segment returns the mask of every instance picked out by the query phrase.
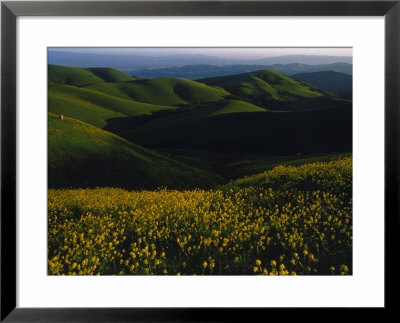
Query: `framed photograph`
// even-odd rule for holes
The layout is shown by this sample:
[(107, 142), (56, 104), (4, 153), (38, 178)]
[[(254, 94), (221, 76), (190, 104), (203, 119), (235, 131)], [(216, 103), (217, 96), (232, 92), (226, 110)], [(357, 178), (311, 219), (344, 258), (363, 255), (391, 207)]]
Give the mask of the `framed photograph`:
[(399, 168), (400, 4), (396, 1), (141, 1), (41, 2), (3, 1), (1, 8), (2, 37), (1, 144), (1, 320), (6, 322), (29, 321), (75, 322), (98, 321), (235, 321), (239, 314), (252, 315), (274, 308), (392, 308), (394, 301), (389, 295), (388, 277), (397, 277), (392, 260), (399, 231), (398, 186)]

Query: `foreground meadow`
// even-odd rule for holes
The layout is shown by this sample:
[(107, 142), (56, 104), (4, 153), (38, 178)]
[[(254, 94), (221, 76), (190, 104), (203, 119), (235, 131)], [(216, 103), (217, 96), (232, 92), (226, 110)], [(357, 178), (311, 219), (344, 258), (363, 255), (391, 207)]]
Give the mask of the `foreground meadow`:
[(50, 189), (48, 195), (48, 275), (285, 275), (352, 275), (352, 158), (345, 158), (325, 163), (313, 163), (297, 167), (279, 166), (269, 171), (237, 180), (212, 190), (181, 191), (162, 189), (155, 191), (129, 191), (113, 188), (81, 189)]

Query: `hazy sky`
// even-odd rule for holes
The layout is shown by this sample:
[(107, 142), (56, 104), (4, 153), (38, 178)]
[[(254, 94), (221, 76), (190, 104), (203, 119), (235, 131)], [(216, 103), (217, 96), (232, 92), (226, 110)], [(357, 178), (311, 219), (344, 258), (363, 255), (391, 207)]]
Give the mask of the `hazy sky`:
[(51, 50), (70, 52), (85, 53), (110, 54), (133, 55), (156, 56), (160, 56), (186, 54), (192, 54), (222, 57), (237, 58), (262, 58), (287, 55), (317, 55), (340, 56), (352, 56), (352, 48), (268, 48), (190, 48), (186, 48), (180, 47), (182, 48), (48, 48)]

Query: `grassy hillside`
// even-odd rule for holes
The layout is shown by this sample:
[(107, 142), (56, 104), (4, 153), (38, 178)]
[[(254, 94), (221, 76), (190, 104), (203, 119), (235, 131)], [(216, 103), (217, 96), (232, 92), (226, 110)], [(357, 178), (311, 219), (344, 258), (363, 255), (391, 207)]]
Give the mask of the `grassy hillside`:
[(118, 70), (112, 68), (108, 68), (102, 67), (104, 68), (98, 67), (100, 68), (88, 68), (86, 69), (102, 79), (106, 82), (109, 83), (120, 82), (131, 81), (135, 79), (129, 75), (122, 72)]
[(90, 84), (95, 84), (107, 82), (120, 82), (132, 80), (134, 79), (130, 76), (117, 70), (110, 68), (80, 68), (68, 67), (56, 65), (52, 65), (48, 64), (48, 78), (49, 84), (63, 84), (77, 86), (82, 86)]
[(104, 84), (98, 84), (89, 86), (89, 88), (115, 96), (127, 99), (133, 99), (137, 101), (160, 105), (181, 105), (196, 104), (219, 101), (230, 95), (225, 90), (212, 88), (200, 83), (183, 79), (162, 78), (158, 79), (145, 79), (122, 83)]
[(76, 86), (80, 86), (90, 84), (103, 83), (104, 81), (103, 79), (97, 76), (88, 70), (80, 68), (76, 68), (60, 66), (56, 65), (48, 65), (48, 81), (49, 85), (54, 84), (64, 84)]
[(124, 138), (148, 147), (157, 148), (201, 149), (226, 153), (287, 155), (319, 153), (350, 152), (352, 148), (352, 103), (344, 103), (336, 107), (315, 110), (294, 112), (270, 112), (270, 111), (214, 114), (208, 109), (200, 109), (150, 121), (130, 130), (119, 134)]
[(63, 95), (61, 96), (53, 93), (49, 90), (48, 97), (48, 111), (55, 114), (59, 115), (63, 115), (77, 119), (78, 119), (99, 128), (103, 128), (107, 126), (107, 120), (120, 117), (126, 117), (125, 115), (116, 112), (99, 106), (83, 100), (79, 100), (73, 97)]
[[(112, 122), (111, 119), (123, 117), (130, 117), (144, 115), (148, 115), (154, 112), (175, 109), (174, 107), (170, 107), (143, 103), (134, 101), (131, 99), (125, 99), (113, 96), (86, 88), (82, 88), (66, 85), (55, 85), (49, 87), (48, 98), (48, 110), (53, 113), (60, 114), (89, 123), (100, 128), (106, 128)], [(120, 127), (118, 130), (121, 131)]]
[(302, 73), (293, 75), (294, 78), (305, 81), (319, 88), (332, 93), (338, 96), (343, 98), (352, 99), (352, 75), (347, 74), (333, 71), (323, 71), (319, 72), (307, 73)]
[(122, 187), (130, 189), (154, 189), (158, 187), (164, 187), (180, 189), (200, 187), (205, 188), (213, 186), (218, 183), (220, 179), (217, 175), (191, 167), (140, 147), (117, 136), (82, 122), (69, 118), (60, 121), (57, 116), (50, 113), (48, 120), (48, 155), (49, 187), (88, 187), (105, 186)]
[(214, 103), (207, 107), (202, 108), (202, 113), (204, 114), (210, 111), (210, 116), (228, 114), (236, 113), (251, 112), (262, 112), (266, 111), (266, 109), (256, 106), (247, 102), (236, 100), (228, 100), (218, 103)]
[(205, 84), (225, 89), (239, 98), (263, 107), (279, 108), (289, 108), (290, 104), (301, 100), (320, 97), (326, 94), (323, 92), (303, 82), (294, 79), (277, 71), (271, 70), (264, 70), (242, 74), (211, 78), (198, 80)]

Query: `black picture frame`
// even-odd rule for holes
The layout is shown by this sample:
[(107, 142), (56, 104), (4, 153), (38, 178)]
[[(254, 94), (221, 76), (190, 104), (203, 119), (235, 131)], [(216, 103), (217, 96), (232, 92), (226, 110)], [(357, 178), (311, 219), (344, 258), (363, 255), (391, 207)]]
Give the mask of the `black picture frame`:
[(17, 291), (16, 262), (16, 164), (17, 160), (16, 151), (16, 20), (18, 16), (384, 16), (385, 22), (385, 305), (384, 310), (396, 309), (396, 296), (392, 293), (398, 284), (398, 275), (394, 262), (398, 255), (396, 238), (399, 237), (399, 178), (400, 152), (399, 148), (400, 104), (400, 0), (390, 1), (379, 1), (88, 1), (68, 2), (46, 1), (42, 2), (30, 1), (2, 1), (1, 6), (1, 243), (1, 295), (1, 322), (130, 322), (235, 321), (244, 315), (249, 318), (265, 315), (265, 309), (193, 308), (55, 308), (16, 308)]

